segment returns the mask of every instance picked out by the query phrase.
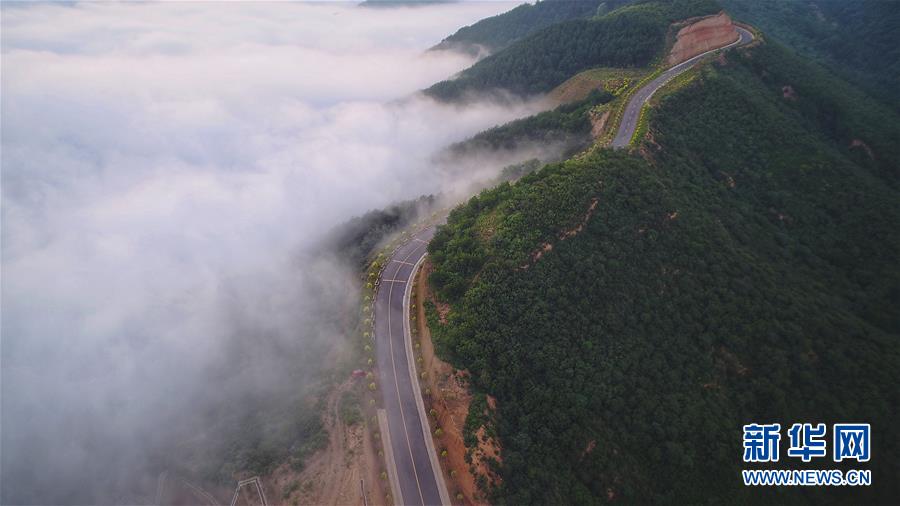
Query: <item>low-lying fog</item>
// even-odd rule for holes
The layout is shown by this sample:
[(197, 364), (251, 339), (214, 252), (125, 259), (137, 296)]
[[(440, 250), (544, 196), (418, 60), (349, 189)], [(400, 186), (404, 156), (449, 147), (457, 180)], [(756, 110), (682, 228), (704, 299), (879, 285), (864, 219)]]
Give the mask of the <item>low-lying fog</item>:
[[(468, 55), (423, 52), (464, 24), (510, 9), (510, 3), (479, 2), (412, 8), (359, 8), (352, 4), (213, 3), (115, 4), (7, 4), (2, 7), (2, 470), (2, 503), (107, 503), (153, 495), (145, 476), (160, 471), (169, 448), (204, 436), (206, 428), (261, 399), (296, 390), (329, 367), (347, 344), (337, 320), (323, 309), (356, 308), (355, 272), (327, 259), (299, 261), (334, 224), (387, 203), (468, 184), (428, 162), (433, 152), (478, 131), (534, 111), (533, 105), (448, 107), (411, 94), (472, 64)], [(486, 162), (477, 178), (498, 169)]]

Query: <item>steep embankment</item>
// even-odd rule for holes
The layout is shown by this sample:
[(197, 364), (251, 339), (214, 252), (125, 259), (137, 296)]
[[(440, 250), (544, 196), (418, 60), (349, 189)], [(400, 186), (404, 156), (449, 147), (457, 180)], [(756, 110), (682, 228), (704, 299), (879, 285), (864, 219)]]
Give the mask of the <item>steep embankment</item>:
[[(430, 261), (425, 261), (416, 279), (414, 303), (415, 325), (417, 329), (413, 336), (415, 346), (421, 353), (420, 372), (424, 373), (421, 383), (427, 393), (424, 397), (427, 409), (430, 414), (432, 434), (440, 427), (441, 433), (435, 436), (435, 446), (439, 452), (440, 462), (451, 497), (459, 504), (487, 504), (486, 497), (478, 484), (494, 484), (498, 479), (491, 462), (499, 457), (499, 447), (495, 439), (485, 434), (484, 426), (474, 421), (469, 412), (479, 410), (477, 399), (473, 409), (473, 397), (469, 388), (469, 378), (466, 372), (453, 369), (451, 365), (436, 356), (427, 321), (426, 304), (433, 308), (434, 300), (428, 287), (427, 278), (431, 271)], [(483, 410), (494, 410), (495, 406), (486, 400)]]
[[(503, 451), (496, 500), (511, 504), (626, 503), (891, 503), (900, 493), (894, 463), (900, 459), (896, 378), (900, 373), (900, 266), (898, 167), (898, 118), (845, 83), (771, 44), (727, 54), (706, 66), (695, 80), (662, 100), (652, 119), (643, 158), (608, 149), (547, 167), (515, 183), (489, 190), (453, 211), (430, 245), (435, 291), (451, 307), (446, 324), (431, 326), (436, 346), (456, 368), (469, 370), (475, 390), (497, 397), (496, 431)], [(872, 487), (788, 488), (744, 487), (740, 482), (740, 426), (751, 421), (862, 421), (873, 426)], [(565, 232), (584, 223), (573, 237)]]
[(721, 47), (736, 41), (739, 35), (729, 16), (725, 12), (692, 22), (678, 31), (675, 43), (668, 56), (666, 62), (668, 66), (675, 65), (710, 50)]
[(323, 425), (328, 435), (328, 445), (308, 458), (303, 467), (298, 469), (288, 464), (282, 465), (261, 480), (267, 487), (266, 496), (276, 504), (313, 504), (329, 506), (358, 503), (362, 502), (360, 480), (364, 480), (367, 504), (374, 506), (390, 503), (384, 498), (389, 488), (379, 478), (379, 472), (382, 467), (381, 458), (376, 453), (376, 443), (372, 438), (372, 431), (366, 424), (360, 403), (363, 379), (351, 378), (334, 388), (324, 401)]

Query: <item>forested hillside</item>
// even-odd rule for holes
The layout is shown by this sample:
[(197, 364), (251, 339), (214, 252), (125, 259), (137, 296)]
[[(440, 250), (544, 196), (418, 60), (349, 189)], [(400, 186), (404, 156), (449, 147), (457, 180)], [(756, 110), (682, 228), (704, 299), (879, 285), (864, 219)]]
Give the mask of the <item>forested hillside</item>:
[(495, 52), (536, 31), (559, 22), (601, 14), (625, 4), (629, 0), (544, 0), (531, 4), (524, 4), (502, 14), (481, 20), (473, 25), (464, 27), (445, 39), (432, 49), (455, 49), (476, 54), (482, 49)]
[(529, 95), (548, 91), (584, 69), (595, 67), (644, 67), (660, 55), (665, 45), (666, 33), (671, 22), (691, 17), (716, 13), (721, 9), (713, 0), (658, 0), (622, 7), (605, 15), (589, 19), (577, 19), (555, 24), (543, 29), (480, 61), (464, 71), (455, 79), (440, 82), (427, 89), (426, 94), (439, 99), (450, 101), (464, 99), (467, 93), (503, 90), (519, 95)]
[(900, 9), (895, 1), (854, 1), (815, 0), (803, 2), (788, 0), (721, 0), (722, 5), (736, 17), (757, 26), (769, 36), (791, 46), (801, 54), (825, 64), (828, 68), (862, 88), (888, 102), (896, 111), (900, 112)]
[(483, 131), (469, 139), (450, 146), (449, 153), (455, 155), (462, 155), (505, 150), (512, 151), (537, 144), (547, 146), (561, 146), (560, 152), (566, 158), (588, 147), (592, 140), (589, 113), (592, 107), (609, 102), (615, 97), (609, 92), (594, 90), (583, 100), (561, 105), (553, 110), (544, 112)]
[[(844, 82), (772, 43), (735, 52), (705, 67), (691, 83), (666, 97), (652, 115), (647, 139), (636, 153), (599, 149), (486, 191), (454, 211), (428, 247), (435, 269), (429, 280), (441, 301), (451, 304), (446, 324), (429, 307), (437, 351), (457, 367), (470, 370), (475, 390), (497, 398), (496, 432), (502, 444), (501, 485), (492, 491), (493, 502), (511, 504), (666, 503), (670, 504), (795, 503), (892, 503), (900, 494), (895, 465), (900, 456), (900, 389), (900, 230), (898, 176), (900, 125), (897, 116)], [(740, 481), (742, 424), (800, 422), (867, 421), (873, 425), (872, 487), (744, 487)], [(811, 466), (852, 468), (829, 460)], [(778, 467), (796, 466), (797, 460), (783, 458)]]

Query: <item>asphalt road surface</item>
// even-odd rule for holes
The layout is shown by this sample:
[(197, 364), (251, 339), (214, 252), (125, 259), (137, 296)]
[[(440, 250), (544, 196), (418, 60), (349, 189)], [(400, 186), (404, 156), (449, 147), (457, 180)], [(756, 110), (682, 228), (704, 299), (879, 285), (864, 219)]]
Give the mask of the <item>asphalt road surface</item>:
[(399, 484), (401, 497), (395, 497), (395, 503), (407, 505), (433, 505), (442, 504), (439, 480), (436, 474), (442, 471), (434, 468), (426, 436), (430, 438), (430, 430), (417, 405), (417, 396), (421, 395), (417, 381), (412, 377), (410, 360), (407, 354), (403, 301), (407, 286), (411, 281), (414, 265), (425, 255), (427, 245), (434, 233), (434, 229), (430, 228), (418, 234), (409, 242), (397, 249), (389, 260), (381, 275), (374, 305), (376, 350), (381, 392), (387, 417), (391, 448)]
[(626, 107), (616, 135), (611, 144), (612, 148), (622, 148), (627, 147), (635, 131), (641, 110), (643, 106), (655, 92), (670, 80), (693, 66), (702, 58), (710, 53), (738, 45), (745, 45), (753, 40), (753, 36), (748, 30), (735, 26), (739, 34), (739, 39), (733, 43), (701, 54), (676, 65), (667, 70), (635, 92)]

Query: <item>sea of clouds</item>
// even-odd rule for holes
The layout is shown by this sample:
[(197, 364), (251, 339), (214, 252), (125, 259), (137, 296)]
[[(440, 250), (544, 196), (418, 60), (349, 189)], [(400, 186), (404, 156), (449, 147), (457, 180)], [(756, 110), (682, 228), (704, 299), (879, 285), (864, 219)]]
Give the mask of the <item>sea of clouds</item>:
[(336, 321), (318, 321), (323, 305), (355, 307), (354, 272), (329, 260), (298, 261), (330, 228), (352, 216), (394, 201), (465, 185), (457, 173), (433, 166), (432, 153), (481, 130), (533, 112), (534, 104), (448, 106), (413, 93), (474, 63), (468, 55), (424, 51), (461, 26), (509, 9), (514, 3), (479, 2), (411, 8), (362, 8), (350, 3), (88, 3), (2, 5), (2, 370), (2, 503), (114, 502), (146, 463), (148, 451), (197, 428), (205, 415), (241, 396), (279, 392), (290, 364), (308, 360), (312, 377), (346, 346)]

